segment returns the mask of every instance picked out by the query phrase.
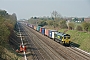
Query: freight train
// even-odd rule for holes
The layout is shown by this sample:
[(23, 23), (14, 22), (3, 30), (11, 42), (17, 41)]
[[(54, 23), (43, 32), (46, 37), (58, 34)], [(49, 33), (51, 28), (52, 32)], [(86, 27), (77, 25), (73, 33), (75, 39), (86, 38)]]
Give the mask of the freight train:
[(54, 35), (54, 41), (56, 41), (64, 45), (69, 46), (70, 46), (71, 41), (70, 40), (70, 35), (68, 34), (63, 33), (59, 32), (56, 32)]
[(69, 34), (64, 34), (66, 33), (59, 32), (56, 30), (47, 29), (43, 27), (39, 26), (37, 26), (37, 27), (31, 24), (26, 24), (27, 26), (37, 31), (38, 32), (39, 32), (44, 35), (48, 37), (61, 44), (65, 46), (70, 46), (71, 43), (70, 36)]

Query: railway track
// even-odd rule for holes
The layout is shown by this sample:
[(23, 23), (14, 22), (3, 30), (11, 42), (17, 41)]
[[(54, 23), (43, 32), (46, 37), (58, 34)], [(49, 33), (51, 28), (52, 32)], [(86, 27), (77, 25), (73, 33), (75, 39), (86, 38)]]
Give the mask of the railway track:
[[(39, 46), (40, 49), (42, 49), (40, 51), (38, 50), (39, 54), (37, 54), (38, 56), (37, 57), (39, 57), (39, 60), (65, 60), (64, 58), (59, 56), (59, 54), (57, 54), (55, 51), (52, 50), (49, 46), (47, 46), (43, 41), (36, 36), (31, 31), (30, 34), (29, 33), (27, 33), (29, 35), (29, 38), (31, 38), (32, 41), (36, 46)], [(42, 58), (41, 57), (39, 57), (40, 56), (39, 54), (41, 54)], [(46, 54), (46, 55), (44, 55), (44, 58), (42, 54)], [(37, 40), (35, 38), (37, 38)], [(42, 52), (42, 53), (39, 52)], [(34, 37), (33, 36), (34, 35)], [(34, 37), (36, 37), (34, 38)], [(39, 41), (38, 41), (39, 40)]]
[[(81, 51), (77, 51), (76, 49), (69, 47), (68, 48), (67, 52), (71, 52), (69, 53), (71, 54), (67, 54), (72, 57), (73, 57), (74, 60), (81, 60), (79, 59), (84, 60), (90, 60), (90, 55), (84, 54), (86, 53), (81, 53)], [(58, 48), (57, 45), (56, 47)], [(49, 43), (50, 43), (50, 42), (49, 41)], [(65, 46), (65, 48), (66, 48), (66, 47)], [(63, 48), (62, 47), (62, 49), (63, 49)], [(69, 50), (70, 50), (71, 51), (69, 51)], [(63, 50), (63, 52), (64, 52), (64, 51)], [(59, 53), (59, 52), (58, 51), (58, 53)], [(66, 52), (65, 51), (65, 53), (66, 53)], [(75, 54), (75, 52), (76, 52), (76, 53)]]
[[(55, 52), (55, 50), (54, 52), (52, 48), (47, 45), (41, 40), (38, 38), (39, 42), (37, 41), (33, 41), (35, 42), (41, 47), (39, 48), (43, 48), (42, 49), (47, 55), (50, 59), (48, 60), (61, 60), (61, 57), (59, 56), (60, 55)], [(35, 38), (32, 39), (37, 40)], [(63, 57), (62, 59), (64, 60)], [(46, 58), (46, 60), (47, 60), (47, 59)]]
[[(62, 52), (63, 50), (61, 50), (61, 53), (60, 50), (55, 50), (55, 49), (58, 49), (54, 47), (54, 48), (52, 46), (48, 45), (49, 46), (56, 51), (59, 51), (59, 56), (63, 56), (63, 58), (65, 58), (65, 60), (76, 60), (73, 57), (70, 56), (69, 57), (67, 57), (68, 56), (68, 54), (64, 52)], [(39, 36), (37, 36), (37, 33), (36, 36), (40, 39), (42, 40)], [(48, 44), (50, 44), (50, 42)], [(32, 31), (34, 33), (34, 32)], [(31, 31), (31, 30), (30, 30)], [(44, 41), (45, 42), (45, 41)], [(47, 43), (47, 42), (46, 42)], [(58, 53), (58, 52), (57, 53)], [(60, 59), (59, 60), (60, 60)]]
[[(33, 40), (32, 37), (32, 35), (29, 36), (27, 31), (25, 31), (23, 26), (21, 26), (24, 34), (27, 35), (25, 39), (26, 41), (27, 39), (28, 48), (28, 52), (31, 51), (32, 59), (34, 60), (43, 60), (41, 59), (45, 60), (43, 57), (43, 55), (41, 55), (40, 50), (39, 52), (38, 48), (32, 40)], [(28, 57), (28, 60), (31, 60), (31, 58)]]
[[(48, 43), (47, 40), (47, 39), (43, 37), (44, 38), (43, 40), (42, 37), (39, 37), (41, 36), (35, 33), (35, 32), (31, 30), (33, 29), (29, 30), (32, 31), (32, 32), (35, 34), (37, 35), (36, 36), (44, 41), (46, 43), (47, 43), (48, 46), (49, 46), (53, 49), (58, 53), (60, 54), (58, 55), (60, 55), (64, 58), (66, 59), (64, 60), (76, 60), (76, 58), (71, 57), (73, 56), (68, 55), (68, 53), (66, 53), (62, 48), (60, 49), (56, 49), (59, 47), (55, 45), (57, 43), (53, 44), (52, 43), (48, 41)], [(53, 45), (55, 46), (52, 46)], [(60, 53), (60, 51), (61, 51), (61, 52)]]
[(30, 50), (32, 50), (32, 54), (34, 54), (33, 59), (36, 60), (43, 60), (41, 59), (45, 60), (45, 59), (39, 49), (36, 45), (34, 41), (32, 36), (30, 34), (29, 37), (31, 40), (32, 45), (33, 43), (32, 48), (35, 48)]
[[(70, 57), (73, 58), (74, 60), (78, 59), (77, 60), (83, 59), (81, 60), (90, 60), (90, 56), (89, 58), (88, 56), (84, 54), (83, 56), (83, 54), (78, 52), (76, 54), (75, 51), (77, 50), (73, 51), (75, 49), (69, 50), (71, 49), (68, 49), (68, 53), (70, 51), (71, 54), (68, 54), (67, 52), (67, 55), (71, 56), (68, 58), (70, 59)], [(50, 43), (53, 44), (51, 42), (48, 42), (49, 45)], [(62, 50), (65, 54), (66, 54), (64, 51)], [(56, 51), (59, 53), (57, 50)], [(68, 59), (67, 57), (66, 59)], [(34, 32), (33, 31), (33, 33), (34, 33)], [(39, 36), (39, 38), (40, 38), (40, 37)], [(46, 38), (45, 37), (45, 39), (46, 39)], [(44, 41), (45, 43), (45, 40)], [(57, 47), (57, 46), (56, 45), (56, 47)], [(73, 54), (72, 55), (72, 53), (73, 53)]]
[[(87, 55), (83, 53), (80, 52), (72, 48), (68, 47), (67, 48), (63, 46), (60, 46), (61, 45), (56, 43), (57, 43), (46, 37), (41, 35), (43, 35), (26, 26), (23, 26), (23, 27), (26, 27), (26, 29), (27, 31), (30, 30), (31, 32), (29, 33), (27, 32), (27, 35), (29, 35), (29, 39), (34, 40), (32, 41), (34, 45), (34, 44), (37, 45), (38, 47), (34, 47), (38, 49), (38, 47), (42, 50), (39, 50), (40, 53), (34, 55), (39, 55), (39, 56), (37, 56), (38, 58), (36, 58), (36, 60), (60, 60), (61, 59), (61, 60), (90, 60), (90, 56)], [(41, 56), (43, 56), (42, 58), (39, 57), (40, 55), (39, 54), (41, 54)], [(54, 50), (55, 52), (51, 51)], [(46, 54), (43, 56), (43, 54)], [(46, 59), (46, 58), (49, 58), (49, 59)], [(48, 49), (46, 50), (46, 48)], [(51, 52), (50, 54), (49, 52)], [(53, 54), (52, 56), (51, 54)], [(58, 55), (57, 57), (56, 55)], [(55, 55), (56, 57), (54, 57)], [(58, 53), (58, 54), (55, 54)], [(48, 52), (48, 51), (50, 51)], [(47, 56), (49, 56), (47, 57)], [(63, 56), (61, 57), (61, 56)], [(38, 59), (38, 58), (40, 58)], [(34, 37), (33, 37), (34, 36)], [(32, 37), (33, 37), (33, 38)], [(45, 48), (44, 48), (45, 47)], [(42, 48), (42, 49), (41, 48)]]
[(86, 54), (85, 53), (78, 50), (74, 47), (67, 47), (67, 49), (73, 52), (79, 56), (80, 56), (87, 60), (90, 60), (90, 55)]

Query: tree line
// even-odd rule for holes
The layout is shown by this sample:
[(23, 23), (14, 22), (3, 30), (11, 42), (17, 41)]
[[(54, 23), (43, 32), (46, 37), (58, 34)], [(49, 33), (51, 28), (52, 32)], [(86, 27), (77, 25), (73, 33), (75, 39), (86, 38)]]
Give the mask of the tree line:
[[(82, 22), (78, 24), (75, 22), (68, 22), (68, 20), (67, 19), (62, 17), (57, 11), (53, 11), (51, 14), (51, 17), (41, 17), (43, 18), (37, 17), (31, 17), (31, 19), (29, 19), (29, 22), (32, 24), (43, 26), (53, 26), (51, 27), (62, 29), (75, 30), (81, 31), (90, 32), (90, 22), (85, 22), (83, 17), (82, 19), (83, 21)], [(76, 19), (75, 20), (76, 22)]]
[[(5, 51), (4, 50), (5, 46), (9, 43), (9, 38), (13, 31), (16, 23), (17, 22), (17, 18), (15, 13), (14, 13), (11, 15), (7, 13), (8, 12), (4, 10), (0, 10), (0, 58), (3, 58), (3, 54), (4, 55), (5, 55)], [(7, 58), (5, 58), (3, 59), (7, 60)]]

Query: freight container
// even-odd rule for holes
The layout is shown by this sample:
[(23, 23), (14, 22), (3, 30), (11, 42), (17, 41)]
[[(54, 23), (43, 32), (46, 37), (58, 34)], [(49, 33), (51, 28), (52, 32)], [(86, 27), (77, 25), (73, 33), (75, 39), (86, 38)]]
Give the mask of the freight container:
[(49, 36), (49, 29), (45, 29), (45, 35), (48, 36)]
[(57, 31), (52, 31), (52, 37), (50, 38), (54, 39), (55, 37), (55, 33), (59, 32)]
[(42, 26), (37, 26), (36, 30), (39, 32), (41, 27)]
[(45, 36), (47, 36), (47, 29), (45, 29)]
[(41, 27), (39, 32), (41, 33), (42, 32), (42, 28)]
[(30, 24), (27, 24), (28, 27)]
[(54, 39), (54, 33), (59, 31), (55, 30), (49, 30), (49, 37)]
[(27, 23), (26, 24), (27, 26)]
[(36, 30), (36, 26), (34, 26), (34, 30)]
[(29, 27), (32, 25), (28, 24), (26, 25)]
[(46, 30), (48, 29), (45, 29), (45, 37), (46, 35)]
[(29, 27), (31, 26), (30, 24)]
[(32, 25), (30, 25), (30, 28), (32, 28)]
[(41, 28), (41, 32), (44, 36), (45, 32), (45, 28)]
[(34, 29), (34, 25), (30, 25), (31, 28)]

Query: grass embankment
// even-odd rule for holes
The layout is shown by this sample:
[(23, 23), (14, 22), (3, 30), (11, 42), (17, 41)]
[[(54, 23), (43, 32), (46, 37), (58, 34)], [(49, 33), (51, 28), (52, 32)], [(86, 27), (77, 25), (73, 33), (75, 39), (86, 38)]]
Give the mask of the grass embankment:
[[(69, 31), (65, 32), (71, 35), (71, 41), (75, 44), (72, 44), (79, 48), (88, 52), (90, 52), (90, 33), (83, 32), (72, 30), (67, 30)], [(66, 31), (64, 30), (66, 29), (62, 29), (58, 31), (63, 32)]]

